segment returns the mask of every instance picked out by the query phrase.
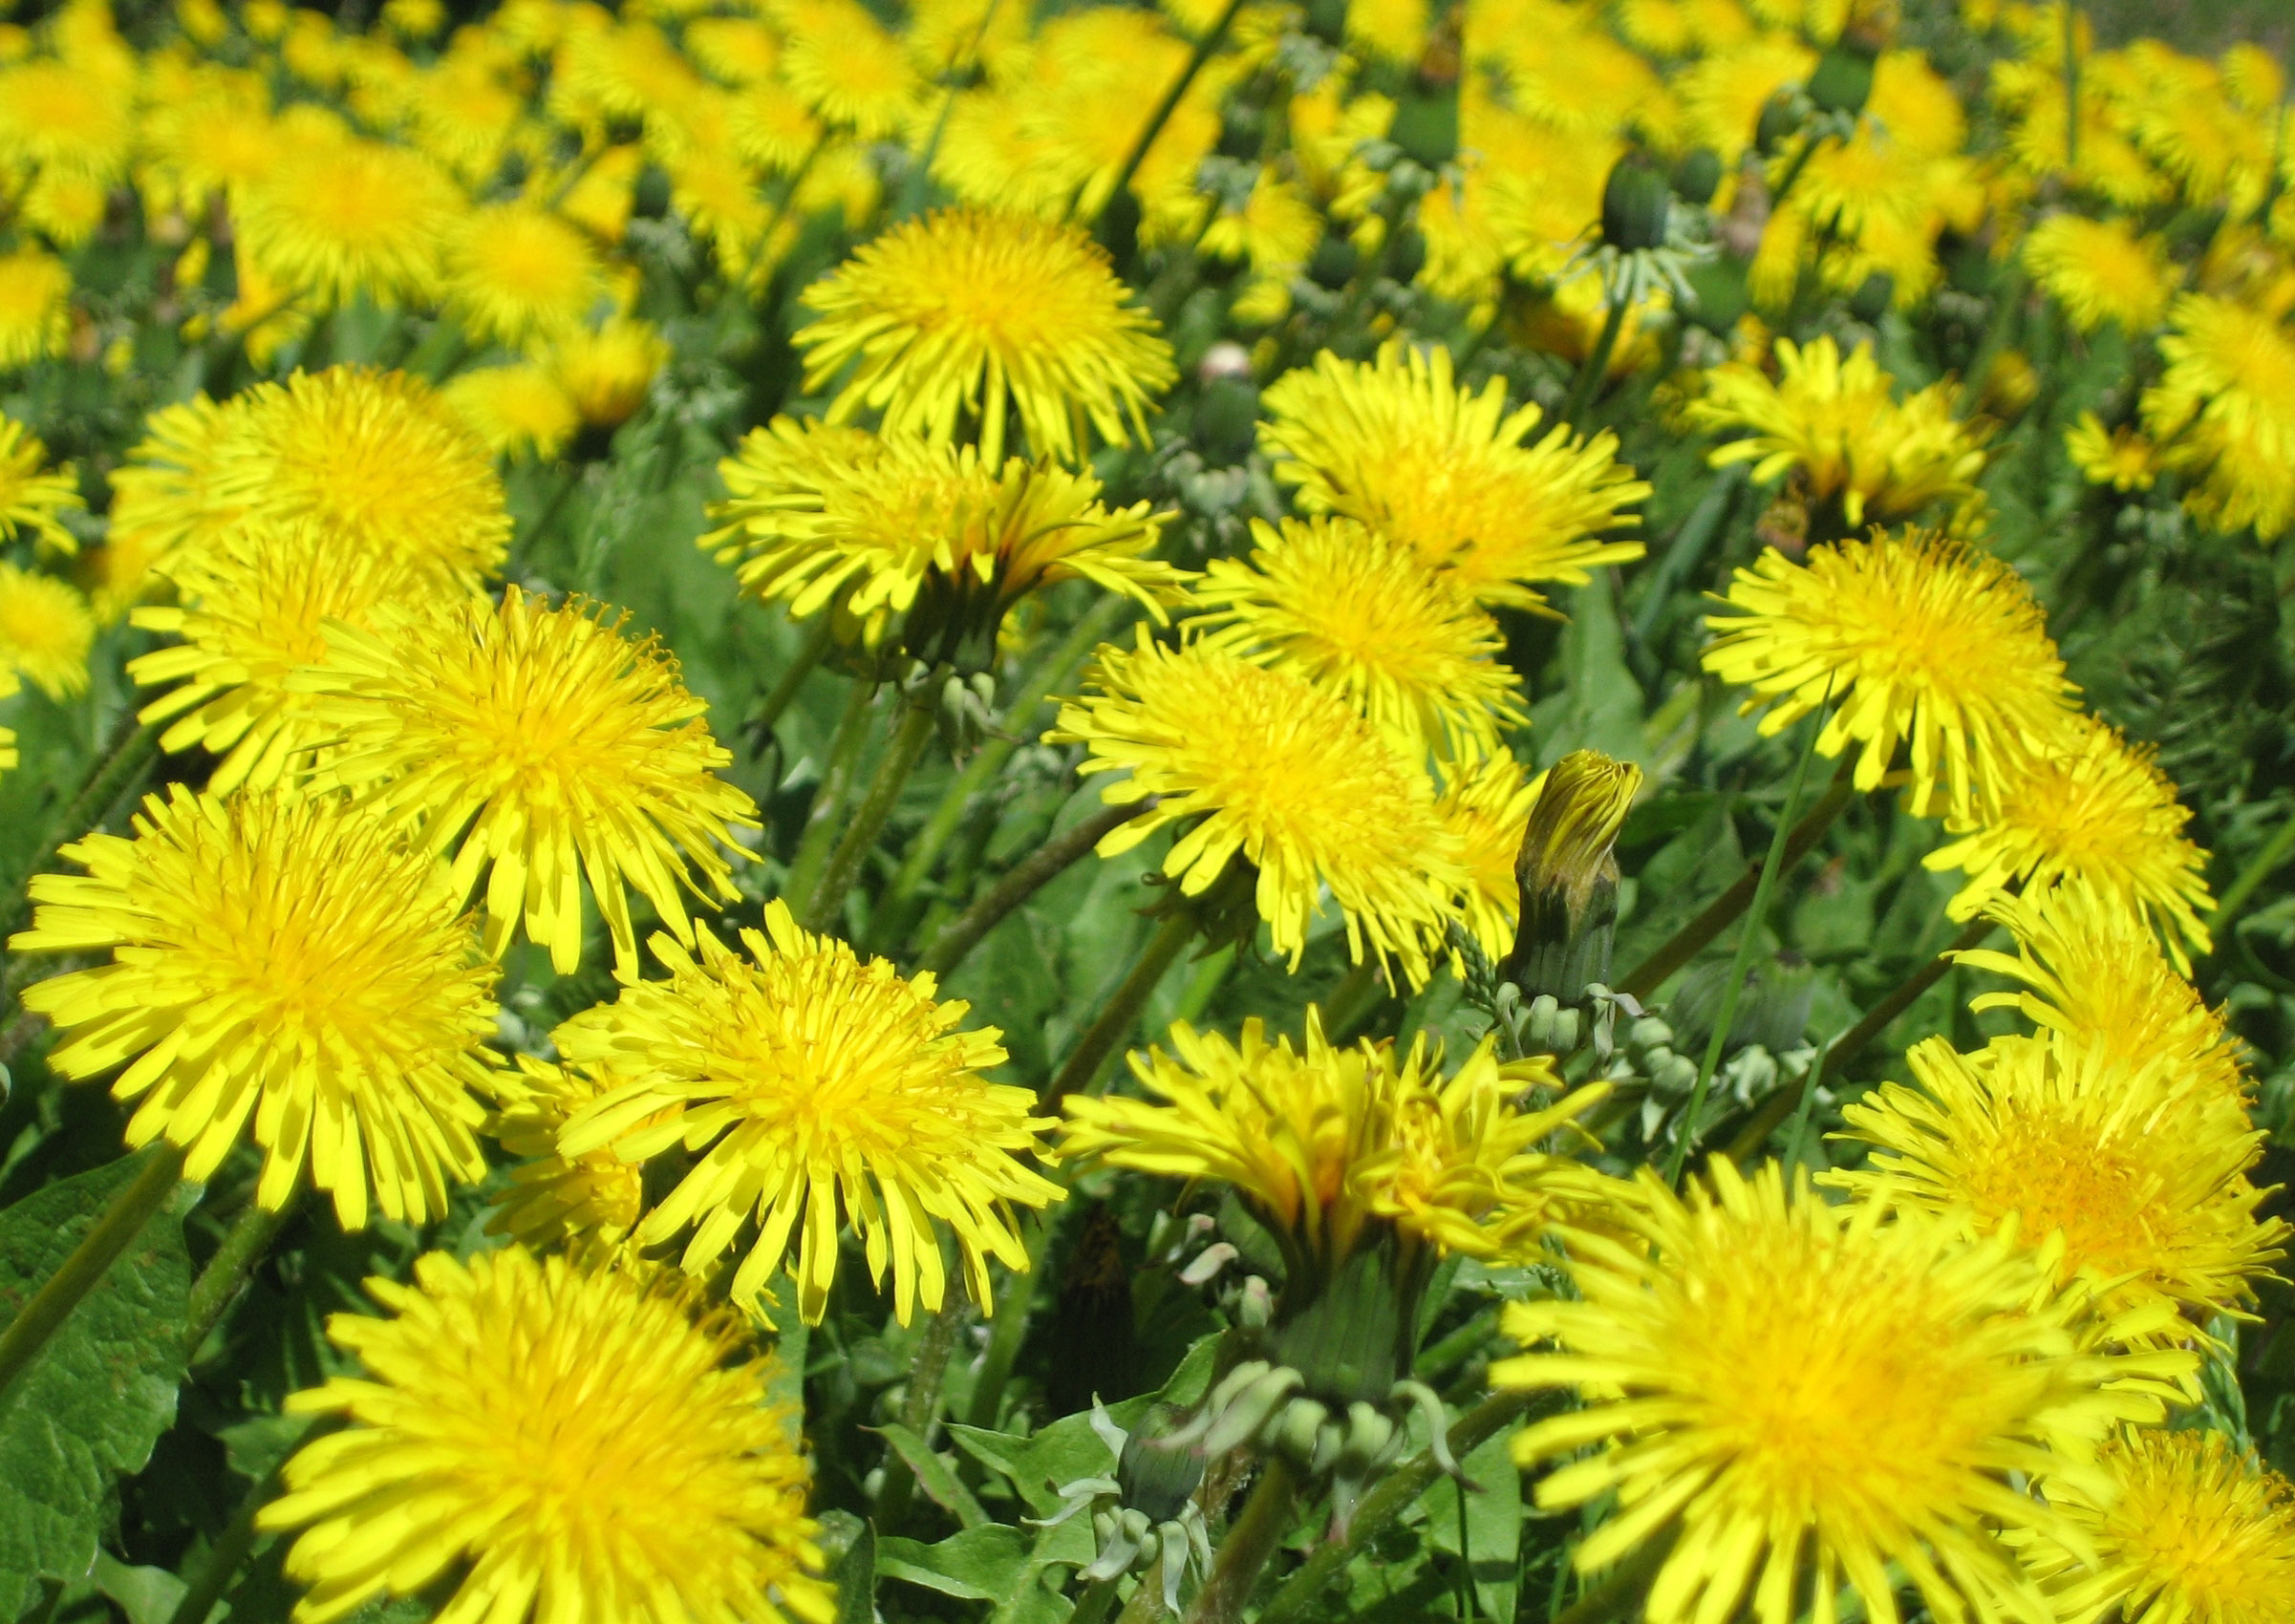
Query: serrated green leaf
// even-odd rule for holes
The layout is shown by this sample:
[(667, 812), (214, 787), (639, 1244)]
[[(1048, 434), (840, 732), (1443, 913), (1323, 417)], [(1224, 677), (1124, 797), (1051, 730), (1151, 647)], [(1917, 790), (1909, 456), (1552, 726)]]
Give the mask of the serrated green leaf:
[[(173, 1420), (185, 1363), (184, 1326), (190, 1273), (181, 1222), (197, 1187), (181, 1186), (0, 1399), (0, 1617), (16, 1618), (35, 1598), (43, 1576), (73, 1583), (91, 1573), (116, 1480), (139, 1470)], [(0, 1314), (11, 1314), (59, 1267), (111, 1200), (138, 1178), (146, 1158), (129, 1156), (37, 1191), (0, 1213)]]
[[(1113, 1474), (1116, 1459), (1092, 1427), (1090, 1412), (1079, 1412), (1054, 1421), (1026, 1439), (950, 1422), (946, 1427), (953, 1441), (975, 1459), (1009, 1479), (1037, 1517), (1056, 1513), (1063, 1501), (1057, 1486), (1084, 1478)], [(1107, 1407), (1106, 1412), (1115, 1424), (1128, 1432), (1155, 1400), (1145, 1395)]]

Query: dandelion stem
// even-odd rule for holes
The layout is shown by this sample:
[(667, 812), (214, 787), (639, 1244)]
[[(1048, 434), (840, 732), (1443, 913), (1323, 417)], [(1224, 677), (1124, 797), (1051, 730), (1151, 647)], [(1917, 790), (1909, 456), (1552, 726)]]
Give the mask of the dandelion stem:
[(167, 1624), (204, 1624), (252, 1550), (257, 1532), (254, 1522), (263, 1506), (274, 1496), (282, 1465), (323, 1418), (311, 1417), (296, 1429), (282, 1450), (277, 1464), (248, 1490), (217, 1538), (170, 1615)]
[(1556, 417), (1556, 422), (1575, 426), (1581, 412), (1590, 404), (1607, 372), (1625, 317), (1627, 302), (1621, 291), (1612, 291), (1605, 321), (1595, 345)]
[(1948, 947), (1908, 977), (1829, 1047), (1828, 1054), (1845, 1062), (1879, 1035), (1918, 998), (1952, 969), (1958, 953), (1979, 948), (1995, 928), (1993, 921), (1981, 918), (1970, 923)]
[(1351, 965), (1323, 1005), (1324, 1035), (1334, 1043), (1349, 1041), (1385, 997), (1387, 990), (1379, 977), (1377, 961), (1365, 958)]
[[(969, 1314), (970, 1301), (961, 1294), (949, 1298), (927, 1324), (913, 1352), (899, 1420), (902, 1425), (927, 1445), (939, 1414), (939, 1401), (949, 1363)], [(887, 1456), (873, 1519), (879, 1528), (889, 1533), (897, 1529), (908, 1511), (914, 1487), (914, 1473), (897, 1452)]]
[(1198, 922), (1193, 911), (1180, 907), (1166, 916), (1127, 977), (1079, 1041), (1043, 1098), (1054, 1102), (1070, 1094), (1093, 1092), (1111, 1055), (1132, 1033), (1146, 1005), (1167, 972), (1197, 934)]
[(2063, 18), (2064, 75), (2066, 87), (2067, 137), (2066, 177), (2069, 181), (2076, 171), (2078, 156), (2080, 75), (2077, 44), (2078, 7), (2075, 0), (2065, 0)]
[(761, 745), (769, 740), (779, 720), (826, 652), (831, 637), (831, 615), (823, 611), (807, 629), (804, 643), (765, 697), (750, 725)]
[[(1312, 1615), (1322, 1592), (1374, 1536), (1419, 1499), (1444, 1473), (1432, 1450), (1426, 1450), (1393, 1469), (1361, 1501), (1342, 1539), (1319, 1545), (1302, 1566), (1285, 1579), (1259, 1615), (1256, 1624), (1286, 1624)], [(1530, 1392), (1511, 1391), (1491, 1394), (1451, 1425), (1445, 1442), (1452, 1459), (1461, 1459), (1523, 1416), (1537, 1397)]]
[(1823, 710), (1811, 718), (1808, 733), (1756, 884), (1719, 1008), (1666, 1168), (1667, 1184), (1678, 1186), (1698, 1131), (1707, 1093), (1731, 1029), (1775, 881), (1784, 865), (1783, 859), (1819, 735), (1823, 732)]
[(938, 685), (929, 678), (922, 687), (911, 694), (887, 755), (828, 861), (817, 887), (806, 900), (803, 912), (811, 930), (829, 930), (841, 923), (846, 895), (891, 813), (936, 727), (932, 695)]
[(1118, 1594), (1120, 1574), (1090, 1581), (1078, 1599), (1069, 1619), (1069, 1624), (1101, 1624), (1113, 1606)]
[(0, 1394), (28, 1368), (82, 1300), (96, 1288), (177, 1187), (184, 1165), (185, 1151), (164, 1142), (146, 1160), (135, 1179), (117, 1193), (55, 1271), (29, 1298), (0, 1335)]
[(2272, 837), (2226, 888), (2208, 918), (2210, 930), (2220, 931), (2232, 923), (2252, 895), (2295, 851), (2295, 812), (2291, 812)]
[(1129, 185), (1153, 142), (1203, 66), (1221, 44), (1242, 8), (1243, 0), (1228, 0), (1215, 22), (1194, 45), (1189, 59), (1157, 104), (1127, 153), (1108, 191), (1084, 223), (1088, 228)]
[[(1750, 865), (1731, 887), (1616, 984), (1618, 991), (1644, 999), (1728, 927), (1751, 903), (1768, 864)], [(1823, 798), (1791, 830), (1777, 872), (1791, 872), (1808, 854), (1850, 801), (1853, 792), (1849, 765), (1845, 762)]]
[(1287, 1528), (1298, 1498), (1298, 1479), (1297, 1470), (1284, 1456), (1276, 1453), (1265, 1458), (1257, 1484), (1219, 1547), (1211, 1573), (1185, 1616), (1187, 1624), (1232, 1624), (1240, 1619), (1252, 1591)]
[(994, 1429), (1002, 1397), (1025, 1336), (1040, 1272), (1053, 1229), (1051, 1219), (1040, 1212), (1031, 1219), (1027, 1245), (1028, 1262), (1025, 1270), (1009, 1272), (1002, 1292), (997, 1296), (980, 1373), (975, 1382), (965, 1413), (965, 1424), (984, 1429)]
[(186, 1314), (186, 1358), (195, 1357), (253, 1271), (294, 1214), (302, 1193), (300, 1185), (275, 1210), (252, 1200), (238, 1215), (191, 1288)]
[(1106, 834), (1147, 809), (1149, 802), (1141, 801), (1100, 809), (1068, 829), (1052, 837), (1004, 875), (957, 918), (940, 931), (921, 960), (918, 968), (944, 977), (959, 964), (1003, 919), (1057, 876), (1092, 850)]
[(872, 682), (855, 681), (829, 744), (826, 765), (783, 890), (801, 916), (807, 912), (817, 880), (838, 836), (842, 809), (867, 738), (868, 723), (877, 689)]
[(1610, 1624), (1626, 1617), (1671, 1549), (1671, 1539), (1652, 1540), (1612, 1572), (1607, 1579), (1554, 1617), (1551, 1624)]

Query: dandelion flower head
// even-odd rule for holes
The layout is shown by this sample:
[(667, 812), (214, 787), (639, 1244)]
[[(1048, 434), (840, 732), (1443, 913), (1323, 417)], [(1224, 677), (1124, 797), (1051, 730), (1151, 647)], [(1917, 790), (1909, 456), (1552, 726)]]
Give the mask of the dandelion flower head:
[(590, 1075), (521, 1054), (517, 1073), (497, 1085), (498, 1109), (486, 1129), (509, 1154), (523, 1159), (510, 1170), (508, 1186), (497, 1194), (487, 1229), (531, 1247), (551, 1247), (594, 1236), (610, 1244), (623, 1240), (644, 1213), (643, 1169), (604, 1148), (572, 1158), (558, 1150), (559, 1132), (573, 1115), (598, 1098), (601, 1089)]
[(896, 136), (913, 118), (926, 87), (900, 40), (891, 34), (857, 0), (813, 0), (801, 26), (791, 32), (782, 57), (782, 77), (826, 123), (849, 130), (861, 140), (878, 140)]
[(1089, 752), (1079, 772), (1126, 774), (1101, 792), (1109, 804), (1155, 798), (1149, 809), (1112, 831), (1098, 846), (1103, 856), (1118, 855), (1169, 823), (1190, 824), (1163, 861), (1184, 896), (1202, 895), (1240, 858), (1255, 871), (1252, 894), (1276, 951), (1296, 966), (1305, 951), (1307, 925), (1326, 886), (1344, 917), (1351, 956), (1397, 960), (1415, 986), (1427, 979), (1426, 941), (1440, 939), (1466, 876), (1457, 841), (1435, 815), (1431, 780), (1347, 703), (1298, 674), (1194, 645), (1176, 651), (1148, 642), (1143, 628), (1133, 651), (1104, 645), (1083, 695), (1064, 705), (1045, 742), (1084, 744)]
[(936, 1312), (947, 1290), (938, 1227), (954, 1232), (974, 1300), (989, 1306), (988, 1259), (1028, 1268), (1011, 1209), (1058, 1201), (1061, 1190), (1027, 1165), (1050, 1121), (1033, 1116), (1033, 1093), (979, 1077), (1005, 1058), (996, 1029), (962, 1029), (967, 1004), (939, 1000), (930, 972), (905, 979), (884, 959), (861, 960), (846, 943), (801, 930), (783, 902), (767, 905), (764, 930), (741, 932), (746, 957), (700, 930), (697, 957), (658, 935), (653, 944), (670, 978), (626, 985), (616, 1002), (576, 1015), (553, 1035), (567, 1064), (599, 1089), (559, 1132), (559, 1154), (578, 1158), (605, 1150), (636, 1164), (682, 1144), (692, 1168), (637, 1227), (635, 1243), (653, 1247), (692, 1227), (681, 1259), (689, 1272), (708, 1271), (753, 1221), (758, 1226), (730, 1285), (735, 1300), (753, 1303), (785, 1262), (793, 1274), (800, 1314), (818, 1323), (837, 1269), (840, 1224), (854, 1227), (878, 1284), (890, 1270), (894, 1314), (905, 1325), (918, 1304)]
[(145, 422), (145, 438), (130, 449), (123, 463), (109, 476), (114, 496), (109, 516), (109, 545), (136, 549), (153, 569), (164, 568), (179, 553), (195, 552), (229, 531), (245, 514), (245, 503), (219, 491), (219, 480), (228, 463), (225, 449), (247, 423), (251, 396), (243, 395), (219, 403), (200, 395), (152, 413)]
[(1170, 350), (1112, 273), (1104, 252), (1074, 225), (961, 206), (898, 224), (860, 248), (804, 295), (819, 318), (795, 334), (805, 356), (805, 389), (817, 390), (858, 363), (830, 404), (830, 420), (844, 422), (865, 410), (880, 412), (885, 429), (950, 440), (964, 417), (976, 421), (981, 457), (993, 466), (1003, 462), (1007, 405), (1019, 415), (1032, 455), (1075, 463), (1085, 456), (1084, 422), (1107, 444), (1146, 438), (1145, 411), (1175, 379)]
[(441, 248), (452, 234), (463, 204), (453, 181), (427, 159), (410, 149), (338, 133), (306, 130), (280, 141), (276, 161), (240, 189), (232, 215), (245, 250), (282, 291), (324, 309), (344, 304), (362, 294), (386, 307), (432, 298), (441, 284)]
[(0, 370), (11, 369), (63, 353), (70, 334), (69, 298), (73, 284), (69, 269), (60, 259), (36, 249), (25, 248), (0, 256)]
[(615, 428), (637, 412), (669, 356), (669, 347), (652, 324), (617, 315), (596, 329), (562, 337), (544, 349), (538, 358), (575, 405), (583, 424), (599, 429)]
[(2130, 425), (2108, 431), (2094, 412), (2084, 412), (2066, 434), (2066, 455), (2090, 484), (2108, 484), (2122, 492), (2150, 490), (2156, 480), (2157, 452), (2149, 439)]
[(0, 667), (13, 671), (52, 698), (63, 699), (85, 692), (89, 684), (88, 655), (97, 630), (86, 600), (71, 584), (55, 576), (22, 568), (0, 559)]
[(2065, 1532), (2050, 1504), (2001, 1481), (2013, 1472), (2043, 1483), (2073, 1472), (2115, 1420), (2157, 1421), (2163, 1390), (2139, 1357), (2096, 1356), (2078, 1339), (2085, 1296), (2048, 1292), (2032, 1259), (1998, 1239), (1968, 1242), (1954, 1226), (1918, 1214), (1886, 1219), (1877, 1204), (1832, 1207), (1802, 1186), (1790, 1198), (1775, 1162), (1746, 1177), (1716, 1157), (1709, 1181), (1678, 1197), (1647, 1170), (1609, 1219), (1629, 1240), (1562, 1229), (1579, 1298), (1512, 1305), (1504, 1327), (1524, 1344), (1555, 1344), (1492, 1366), (1498, 1388), (1577, 1388), (1586, 1405), (1533, 1424), (1514, 1440), (1522, 1464), (1573, 1455), (1536, 1486), (1541, 1508), (1576, 1507), (1615, 1492), (1616, 1507), (1576, 1549), (1579, 1570), (1600, 1570), (1679, 1526), (1645, 1603), (1650, 1624), (1704, 1624), (1748, 1609), (1758, 1624), (1791, 1624), (1812, 1575), (1815, 1616), (1834, 1615), (1844, 1582), (1875, 1619), (1898, 1618), (1897, 1587), (1909, 1581), (1939, 1618), (2050, 1619), (2046, 1603), (1996, 1538), (1995, 1527)]
[(438, 1615), (446, 1624), (828, 1624), (837, 1612), (806, 1506), (810, 1477), (784, 1407), (772, 1400), (775, 1361), (752, 1356), (737, 1315), (698, 1308), (686, 1289), (654, 1271), (536, 1255), (516, 1244), (461, 1260), (440, 1250), (417, 1259), (411, 1285), (378, 1277), (367, 1285), (386, 1314), (331, 1314), (327, 1334), (360, 1368), (289, 1399), (289, 1413), (341, 1418), (343, 1424), (302, 1445), (282, 1469), (286, 1491), (260, 1513), (263, 1530), (303, 1528), (286, 1557), (287, 1576), (307, 1588), (295, 1624), (330, 1624), (384, 1596), (414, 1593), (467, 1566)]
[(461, 373), (444, 385), (440, 395), (483, 445), (497, 455), (517, 459), (547, 459), (557, 457), (579, 430), (581, 419), (575, 404), (547, 367), (531, 361), (480, 369)]
[(1469, 760), (1496, 749), (1501, 730), (1528, 724), (1518, 678), (1502, 660), (1504, 634), (1452, 572), (1430, 569), (1417, 552), (1349, 519), (1326, 516), (1305, 523), (1284, 520), (1279, 529), (1255, 519), (1252, 561), (1213, 560), (1192, 596), (1204, 609), (1187, 623), (1210, 646), (1299, 673), (1326, 691), (1341, 694), (1409, 754)]
[(2262, 540), (2272, 541), (2295, 523), (2295, 341), (2273, 317), (2243, 304), (2204, 294), (2179, 295), (2156, 347), (2166, 365), (2158, 382), (2146, 391), (2140, 402), (2144, 427), (2160, 449), (2162, 466), (2193, 478), (2185, 504), (2219, 531), (2234, 532), (2251, 525)]
[(59, 514), (82, 506), (76, 481), (70, 467), (48, 468), (46, 444), (21, 422), (0, 415), (0, 542), (28, 536), (41, 552), (69, 555), (77, 551), (77, 539), (60, 521)]
[(1812, 548), (1798, 564), (1770, 548), (1750, 567), (1736, 570), (1722, 612), (1706, 618), (1715, 635), (1703, 665), (1726, 681), (1752, 689), (1745, 709), (1774, 701), (1760, 724), (1771, 736), (1825, 704), (1833, 706), (1815, 747), (1829, 759), (1860, 744), (1853, 780), (1859, 791), (1877, 787), (1902, 743), (1910, 749), (1908, 802), (1915, 815), (1998, 805), (2019, 764), (2061, 728), (2072, 688), (2028, 588), (2013, 568), (1985, 552), (1936, 534), (1907, 530)]
[(243, 795), (226, 801), (179, 785), (144, 800), (130, 839), (94, 832), (61, 852), (87, 874), (40, 876), (32, 882), (33, 925), (10, 940), (15, 951), (112, 952), (114, 962), (35, 983), (23, 997), (64, 1034), (50, 1062), (65, 1076), (82, 1079), (124, 1065), (112, 1092), (136, 1105), (126, 1135), (133, 1147), (161, 1136), (189, 1151), (185, 1177), (207, 1179), (249, 1128), (265, 1158), (257, 1197), (271, 1210), (288, 1201), (306, 1166), (347, 1229), (363, 1227), (370, 1210), (415, 1225), (444, 1214), (449, 1184), (475, 1181), (485, 1169), (474, 1137), (494, 1068), (485, 1041), (496, 1034), (493, 969), (483, 963), (440, 865), (397, 837), (367, 808), (337, 796)]
[(2144, 332), (2155, 327), (2165, 310), (2171, 290), (2162, 265), (2163, 253), (2154, 240), (2140, 237), (2124, 220), (2096, 221), (2060, 213), (2038, 225), (2026, 240), (2022, 255), (2041, 286), (2062, 305), (2076, 329), (2087, 333), (2112, 322), (2130, 333)]
[(326, 767), (330, 780), (357, 786), (394, 822), (418, 823), (433, 847), (455, 846), (454, 885), (468, 897), (484, 875), (485, 951), (498, 956), (521, 923), (528, 939), (547, 948), (558, 974), (571, 973), (582, 957), (584, 879), (608, 929), (618, 969), (633, 970), (636, 943), (626, 890), (634, 886), (679, 941), (693, 940), (684, 895), (736, 901), (726, 852), (739, 852), (732, 826), (757, 826), (757, 807), (746, 794), (715, 775), (732, 760), (701, 719), (707, 705), (684, 688), (676, 660), (655, 638), (631, 639), (599, 607), (575, 598), (555, 609), (512, 586), (498, 604), (480, 599), (440, 613), (403, 616), (371, 633), (338, 624), (328, 629), (328, 659), (296, 678), (339, 741)]
[(556, 214), (531, 202), (516, 201), (477, 208), (458, 223), (446, 253), (445, 292), (474, 338), (517, 347), (538, 338), (573, 331), (587, 319), (604, 291), (604, 274), (584, 234)]
[(1523, 443), (1541, 419), (1535, 405), (1507, 411), (1504, 380), (1494, 378), (1478, 394), (1455, 386), (1448, 350), (1420, 351), (1390, 340), (1370, 363), (1343, 361), (1328, 352), (1275, 382), (1263, 397), (1273, 420), (1260, 431), (1279, 481), (1299, 486), (1298, 502), (1310, 513), (1340, 513), (1415, 548), (1427, 566), (1452, 572), (1480, 601), (1532, 608), (1543, 604), (1534, 583), (1586, 584), (1589, 569), (1641, 558), (1641, 543), (1600, 541), (1603, 533), (1639, 523), (1625, 508), (1650, 493), (1616, 457), (1617, 438), (1606, 432), (1586, 442), (1559, 423), (1534, 443)]
[(1520, 887), (1515, 867), (1546, 775), (1528, 776), (1513, 755), (1501, 751), (1484, 759), (1448, 769), (1436, 813), (1460, 842), (1469, 879), (1460, 899), (1464, 925), (1486, 958), (1495, 962), (1508, 955), (1515, 940), (1520, 917)]

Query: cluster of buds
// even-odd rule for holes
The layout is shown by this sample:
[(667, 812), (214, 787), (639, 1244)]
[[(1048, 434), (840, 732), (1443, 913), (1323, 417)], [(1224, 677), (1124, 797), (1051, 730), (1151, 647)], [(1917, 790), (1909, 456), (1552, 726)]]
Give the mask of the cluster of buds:
[(1153, 1435), (1149, 1426), (1165, 1418), (1163, 1405), (1150, 1412), (1150, 1425), (1127, 1433), (1095, 1399), (1089, 1424), (1116, 1460), (1114, 1475), (1087, 1477), (1058, 1486), (1064, 1506), (1052, 1518), (1031, 1521), (1040, 1527), (1055, 1527), (1090, 1507), (1097, 1555), (1081, 1575), (1090, 1581), (1112, 1579), (1128, 1572), (1150, 1573), (1160, 1565), (1165, 1612), (1177, 1613), (1183, 1581), (1191, 1571), (1200, 1578), (1209, 1574), (1213, 1555), (1202, 1508), (1194, 1496), (1203, 1477), (1204, 1457)]

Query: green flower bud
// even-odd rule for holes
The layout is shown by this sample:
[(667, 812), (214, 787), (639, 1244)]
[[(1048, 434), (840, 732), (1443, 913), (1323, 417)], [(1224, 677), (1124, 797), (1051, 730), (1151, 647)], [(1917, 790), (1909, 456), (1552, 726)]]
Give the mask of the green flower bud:
[(1664, 245), (1672, 193), (1664, 176), (1645, 154), (1630, 149), (1612, 168), (1605, 186), (1601, 211), (1601, 227), (1604, 243), (1622, 251), (1653, 249)]
[(1823, 55), (1806, 86), (1812, 101), (1821, 112), (1844, 114), (1853, 117), (1863, 112), (1873, 87), (1876, 64), (1874, 55), (1845, 36)]
[(1587, 984), (1608, 981), (1619, 872), (1612, 850), (1643, 777), (1638, 767), (1591, 751), (1576, 751), (1548, 770), (1515, 863), (1522, 912), (1506, 976), (1530, 994), (1549, 993), (1564, 1002), (1580, 998)]
[(1722, 165), (1719, 154), (1709, 146), (1699, 146), (1684, 155), (1675, 168), (1672, 182), (1673, 191), (1686, 203), (1700, 206), (1707, 204), (1716, 193), (1722, 175)]
[(1798, 129), (1801, 120), (1791, 96), (1783, 91), (1770, 96), (1764, 104), (1758, 117), (1754, 138), (1755, 150), (1764, 157), (1771, 156)]

